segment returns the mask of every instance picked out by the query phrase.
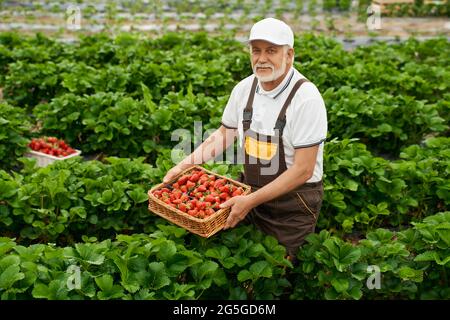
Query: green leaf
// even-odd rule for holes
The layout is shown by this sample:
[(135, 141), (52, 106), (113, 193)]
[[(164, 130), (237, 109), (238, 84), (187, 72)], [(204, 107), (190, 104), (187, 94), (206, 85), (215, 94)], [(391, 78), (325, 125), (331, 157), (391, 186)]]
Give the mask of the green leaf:
[(123, 288), (121, 286), (117, 285), (113, 285), (113, 279), (111, 275), (107, 274), (104, 275), (96, 278), (95, 277), (95, 281), (97, 285), (101, 290), (100, 292), (97, 292), (97, 295), (100, 300), (116, 299), (120, 298), (124, 296)]
[(226, 275), (224, 271), (224, 270), (219, 268), (216, 272), (214, 276), (213, 275), (213, 280), (216, 285), (220, 287), (225, 285), (228, 283)]
[(216, 247), (208, 249), (205, 254), (206, 257), (209, 257), (217, 259), (222, 262), (225, 259), (230, 256), (231, 253), (229, 249), (225, 246), (218, 246), (220, 247)]
[(159, 108), (154, 112), (152, 114), (152, 119), (160, 126), (162, 130), (170, 130), (170, 121), (172, 118), (172, 112), (169, 110), (161, 108)]
[(19, 265), (21, 260), (19, 256), (15, 254), (10, 254), (5, 256), (1, 259), (0, 260), (0, 271), (3, 270), (12, 265)]
[(269, 251), (273, 252), (274, 250), (275, 252), (279, 245), (279, 244), (276, 238), (272, 236), (266, 236), (264, 239), (264, 245), (268, 250)]
[(113, 285), (113, 279), (111, 275), (110, 275), (107, 274), (100, 277), (95, 278), (95, 281), (100, 290), (105, 291), (109, 291), (112, 289)]
[(1, 199), (6, 199), (11, 197), (17, 193), (18, 189), (17, 190), (17, 185), (13, 182), (0, 180), (0, 193)]
[(170, 240), (168, 240), (160, 244), (160, 246), (157, 256), (159, 260), (164, 262), (169, 260), (172, 256), (176, 254), (177, 250), (176, 246), (174, 242)]
[(391, 132), (392, 130), (392, 126), (388, 124), (384, 123), (380, 125), (379, 125), (377, 129), (381, 132)]
[(341, 279), (332, 279), (331, 282), (332, 286), (334, 287), (336, 291), (340, 293), (341, 292), (345, 292), (349, 287), (349, 283), (347, 279), (339, 278)]
[(176, 253), (178, 254), (173, 255), (168, 261), (167, 259), (166, 265), (169, 277), (170, 276), (177, 276), (187, 269), (189, 267), (192, 265), (189, 261), (189, 258), (182, 254)]
[(416, 270), (406, 266), (401, 268), (398, 271), (399, 276), (404, 280), (410, 280), (416, 282), (422, 282), (423, 280), (423, 271), (421, 270)]
[(180, 238), (185, 235), (187, 234), (187, 233), (186, 229), (177, 226), (171, 225), (166, 225), (158, 224), (157, 227), (164, 232), (165, 235), (167, 235), (167, 237), (172, 235), (176, 237), (176, 238)]
[(258, 278), (263, 277), (269, 278), (272, 277), (272, 268), (270, 264), (266, 261), (260, 261), (251, 265), (249, 270), (252, 274), (254, 279)]
[(311, 273), (314, 268), (314, 263), (311, 261), (305, 261), (304, 263), (303, 261), (302, 267), (302, 271), (305, 273)]
[(239, 282), (244, 282), (244, 281), (253, 279), (252, 277), (252, 273), (251, 273), (247, 270), (241, 270), (238, 274), (237, 278)]
[(70, 214), (71, 216), (75, 216), (75, 215), (83, 219), (86, 219), (87, 214), (86, 209), (85, 207), (80, 206), (78, 207), (74, 207), (70, 208)]
[(172, 300), (189, 299), (189, 300), (193, 299), (195, 295), (195, 291), (192, 289), (196, 287), (194, 286), (196, 285), (181, 284), (175, 283), (174, 282), (173, 287), (170, 291), (165, 291), (163, 292), (163, 296), (167, 299)]
[(157, 290), (170, 284), (171, 282), (169, 278), (166, 274), (166, 269), (164, 263), (160, 262), (153, 262), (149, 264), (150, 287), (154, 290)]
[(358, 187), (358, 183), (355, 181), (351, 179), (348, 179), (344, 180), (344, 186), (348, 189), (352, 191), (357, 191)]
[(24, 279), (25, 275), (24, 273), (20, 272), (20, 267), (16, 265), (11, 265), (5, 269), (0, 275), (0, 289), (2, 290), (6, 290), (12, 287), (13, 284), (17, 281)]
[(84, 244), (76, 243), (75, 246), (76, 251), (78, 254), (78, 258), (90, 264), (96, 265), (100, 265), (104, 263), (105, 256), (96, 252), (95, 251), (92, 244)]
[(196, 265), (194, 265), (191, 269), (191, 270), (193, 277), (197, 284), (197, 288), (204, 289), (206, 289), (210, 287), (218, 269), (218, 264), (212, 261), (204, 261), (203, 263)]
[(236, 255), (233, 257), (228, 258), (233, 260), (230, 262), (233, 262), (235, 264), (239, 267), (243, 267), (247, 265), (247, 264), (251, 262), (251, 260), (243, 255)]
[(348, 292), (353, 299), (357, 300), (361, 299), (361, 298), (363, 294), (361, 288), (357, 286), (353, 286)]
[(226, 165), (218, 165), (213, 168), (212, 167), (212, 171), (220, 175), (226, 175), (228, 171), (228, 168), (230, 168)]
[(252, 245), (247, 251), (248, 258), (249, 257), (257, 257), (262, 254), (266, 252), (266, 251), (263, 245), (259, 243)]
[(339, 263), (341, 267), (336, 266), (341, 273), (343, 271), (342, 267), (345, 267), (357, 262), (361, 255), (361, 252), (359, 248), (355, 248), (350, 245), (346, 244), (345, 246), (341, 248), (339, 256)]
[(146, 192), (141, 188), (140, 187), (131, 191), (127, 191), (127, 193), (130, 197), (136, 204), (144, 202), (148, 200), (148, 196)]
[(143, 94), (144, 102), (150, 113), (152, 114), (156, 111), (157, 107), (155, 103), (153, 102), (152, 97), (152, 96), (149, 89), (145, 84), (141, 82), (141, 87)]
[(36, 284), (32, 292), (33, 298), (44, 298), (50, 300), (66, 300), (68, 292), (67, 286), (64, 280), (55, 279), (50, 282), (48, 286), (44, 284)]
[(327, 239), (323, 242), (323, 246), (328, 249), (329, 253), (333, 256), (337, 258), (339, 257), (339, 248), (334, 238), (329, 238), (331, 239)]
[(347, 243), (342, 242), (338, 243), (333, 239), (327, 239), (323, 244), (329, 251), (332, 255), (334, 264), (339, 272), (343, 272), (345, 268), (356, 262), (360, 258), (361, 254), (361, 250)]
[(339, 295), (334, 288), (329, 288), (325, 290), (324, 296), (326, 300), (337, 300), (339, 296)]
[(113, 195), (113, 191), (109, 189), (103, 192), (101, 196), (98, 200), (101, 204), (107, 205), (113, 203), (114, 201)]
[[(0, 236), (0, 256), (2, 256), (6, 253), (10, 251), (12, 249), (16, 247), (16, 243), (9, 238), (1, 238)], [(4, 240), (4, 241), (1, 240), (5, 239)]]
[(440, 265), (446, 266), (445, 265), (450, 262), (450, 256), (448, 256), (444, 259), (441, 259), (439, 255), (436, 251), (427, 251), (423, 253), (416, 256), (414, 260), (414, 261), (421, 262), (432, 261)]
[(47, 286), (43, 284), (36, 284), (33, 289), (32, 292), (32, 296), (35, 298), (51, 299), (51, 294)]
[(439, 257), (436, 251), (427, 251), (417, 255), (414, 259), (414, 261), (420, 262), (431, 261), (436, 262)]

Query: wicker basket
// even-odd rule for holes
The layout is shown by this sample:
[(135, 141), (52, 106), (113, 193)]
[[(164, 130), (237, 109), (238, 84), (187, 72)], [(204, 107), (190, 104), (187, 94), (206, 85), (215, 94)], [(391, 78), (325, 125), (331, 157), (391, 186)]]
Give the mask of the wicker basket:
[(153, 187), (148, 191), (149, 201), (149, 210), (171, 222), (197, 235), (208, 238), (222, 229), (226, 221), (230, 211), (230, 208), (224, 208), (217, 211), (210, 216), (203, 219), (193, 217), (177, 209), (170, 206), (161, 200), (154, 196), (152, 192), (155, 190), (171, 184), (178, 180), (179, 177), (192, 171), (193, 170), (201, 170), (218, 177), (223, 178), (237, 186), (244, 188), (244, 195), (251, 193), (251, 187), (247, 185), (218, 174), (199, 166), (196, 165), (183, 171), (166, 184), (162, 183)]

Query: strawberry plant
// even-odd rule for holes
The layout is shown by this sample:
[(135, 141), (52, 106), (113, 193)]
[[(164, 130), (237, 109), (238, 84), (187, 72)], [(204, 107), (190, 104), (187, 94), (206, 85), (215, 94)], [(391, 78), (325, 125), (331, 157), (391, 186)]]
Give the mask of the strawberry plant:
[(401, 154), (402, 159), (391, 162), (379, 157), (375, 157), (367, 150), (365, 145), (346, 139), (342, 141), (333, 140), (327, 143), (324, 160), (325, 176), (325, 191), (321, 214), (317, 225), (321, 228), (336, 228), (338, 224), (347, 232), (351, 232), (353, 228), (367, 230), (378, 227), (385, 227), (398, 226), (438, 211), (446, 210), (447, 206), (448, 179), (445, 179), (447, 168), (448, 149), (447, 144), (448, 138), (441, 137), (428, 139), (423, 147), (416, 145), (406, 148)]
[[(410, 249), (418, 253), (413, 260), (423, 269), (426, 277), (430, 279), (430, 282), (425, 281), (420, 285), (421, 299), (448, 299), (450, 295), (448, 274), (450, 267), (450, 212), (441, 212), (435, 215), (427, 217), (420, 222), (412, 223), (415, 227), (399, 234), (399, 239), (405, 242)], [(438, 287), (431, 285), (432, 282), (439, 283)]]
[(27, 149), (28, 139), (26, 138), (30, 136), (29, 130), (31, 129), (31, 124), (26, 118), (26, 114), (22, 109), (14, 107), (5, 103), (0, 103), (0, 168), (11, 168), (19, 164), (17, 158), (23, 155)]
[[(445, 240), (446, 221), (446, 213), (440, 213), (433, 216), (428, 217), (413, 227), (401, 232), (395, 233), (385, 229), (378, 229), (368, 233), (364, 239), (351, 243), (332, 235), (327, 231), (323, 230), (318, 234), (312, 234), (307, 237), (307, 243), (298, 254), (300, 265), (293, 270), (297, 276), (291, 299), (375, 299), (379, 298), (388, 299), (414, 299), (419, 297), (440, 298), (448, 297), (446, 270), (446, 263), (448, 259), (448, 245), (444, 242), (433, 255), (422, 244), (428, 242), (430, 232), (423, 233), (419, 230), (424, 228), (437, 230), (433, 236), (439, 238), (442, 234)], [(367, 284), (368, 279), (373, 273), (373, 265), (378, 269), (380, 285), (378, 289), (370, 288)], [(443, 290), (434, 290), (427, 284), (438, 280), (443, 283)], [(441, 261), (440, 256), (447, 258)]]
[(36, 169), (32, 172), (24, 176), (16, 174), (12, 176), (3, 171), (1, 176), (0, 189), (4, 192), (0, 194), (1, 223), (9, 227), (0, 229), (1, 234), (15, 232), (25, 239), (55, 240), (60, 239), (70, 243), (73, 239), (81, 234), (107, 234), (113, 231), (132, 229), (147, 222), (150, 217), (145, 203), (148, 199), (146, 192), (150, 186), (153, 178), (151, 166), (142, 163), (142, 158), (130, 162), (111, 158), (111, 164), (104, 164), (97, 162), (80, 162), (80, 159), (69, 159), (61, 163), (54, 163), (46, 168)]
[(422, 101), (417, 101), (413, 97), (403, 96), (394, 96), (381, 92), (377, 89), (366, 92), (346, 86), (337, 89), (331, 88), (326, 90), (323, 95), (328, 111), (328, 119), (333, 125), (330, 129), (330, 137), (347, 138), (359, 138), (372, 150), (378, 153), (389, 154), (396, 156), (401, 147), (420, 142), (426, 134), (433, 132), (443, 132), (448, 129), (444, 119), (439, 116), (439, 110), (435, 104), (426, 104)]

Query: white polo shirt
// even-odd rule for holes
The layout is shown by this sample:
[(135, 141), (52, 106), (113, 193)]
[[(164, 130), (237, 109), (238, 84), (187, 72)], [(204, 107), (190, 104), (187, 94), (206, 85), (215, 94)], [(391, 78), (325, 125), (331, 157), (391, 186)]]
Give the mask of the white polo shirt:
[[(295, 149), (319, 145), (317, 157), (313, 175), (307, 182), (316, 182), (322, 180), (323, 170), (323, 148), (327, 133), (327, 115), (324, 101), (316, 86), (310, 82), (305, 82), (299, 88), (286, 112), (286, 125), (283, 132), (283, 140), (286, 164), (288, 168), (293, 165)], [(252, 120), (250, 128), (254, 131), (266, 135), (274, 135), (274, 126), (283, 105), (296, 82), (300, 79), (305, 78), (302, 74), (292, 67), (283, 81), (274, 89), (266, 92), (258, 82), (254, 99)], [(251, 75), (240, 82), (233, 89), (222, 116), (222, 125), (228, 128), (238, 129), (239, 135), (239, 146), (242, 147), (243, 131), (242, 122), (243, 114), (255, 75)]]

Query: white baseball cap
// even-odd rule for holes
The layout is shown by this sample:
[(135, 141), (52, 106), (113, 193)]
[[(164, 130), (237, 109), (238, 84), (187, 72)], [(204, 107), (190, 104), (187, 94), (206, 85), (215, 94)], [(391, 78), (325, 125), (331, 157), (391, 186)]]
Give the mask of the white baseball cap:
[(255, 23), (251, 29), (249, 38), (248, 42), (255, 40), (264, 40), (272, 43), (278, 45), (288, 45), (293, 49), (294, 41), (294, 35), (292, 29), (284, 22), (280, 20), (273, 18), (266, 18)]

